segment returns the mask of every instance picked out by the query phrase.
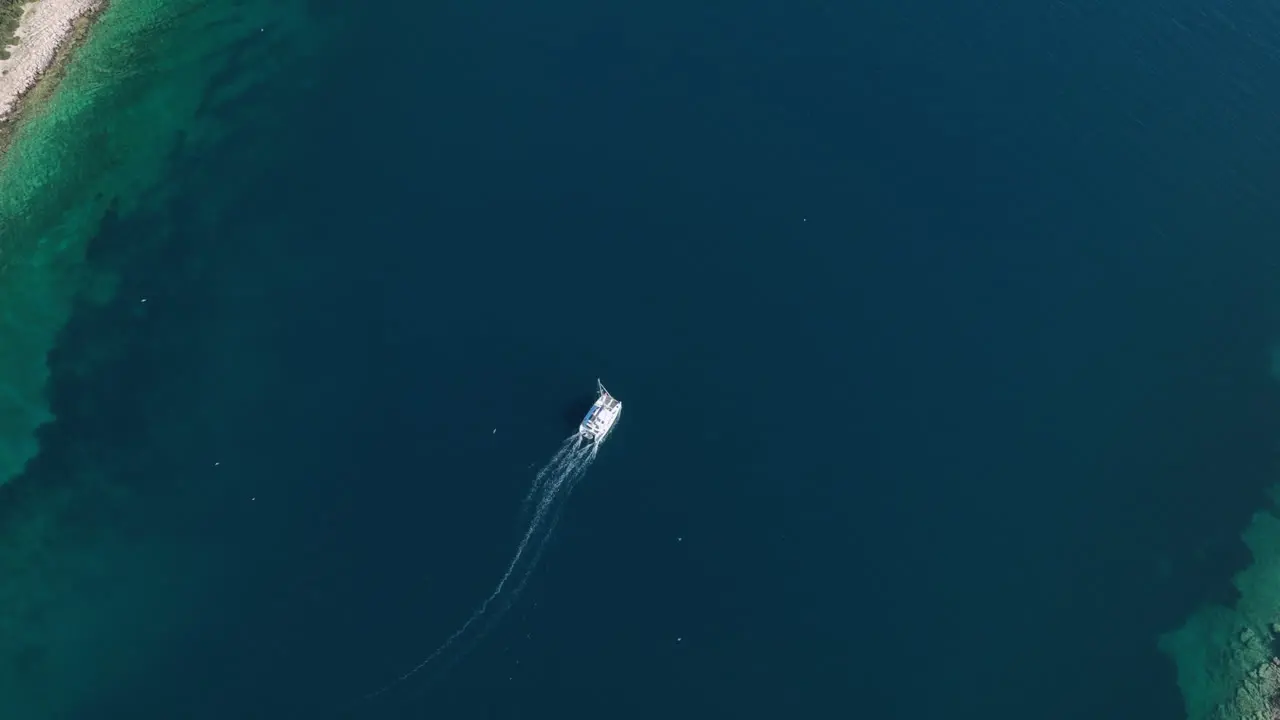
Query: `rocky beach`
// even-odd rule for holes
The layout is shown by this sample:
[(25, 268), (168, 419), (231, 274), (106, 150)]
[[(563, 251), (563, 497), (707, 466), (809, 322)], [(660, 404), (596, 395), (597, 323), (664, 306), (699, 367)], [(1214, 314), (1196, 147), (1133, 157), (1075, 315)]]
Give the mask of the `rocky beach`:
[(36, 0), (25, 5), (15, 36), (16, 43), (8, 46), (9, 57), (0, 61), (0, 120), (11, 119), (23, 95), (31, 88), (54, 61), (59, 47), (73, 35), (76, 21), (96, 11), (102, 5), (102, 0)]

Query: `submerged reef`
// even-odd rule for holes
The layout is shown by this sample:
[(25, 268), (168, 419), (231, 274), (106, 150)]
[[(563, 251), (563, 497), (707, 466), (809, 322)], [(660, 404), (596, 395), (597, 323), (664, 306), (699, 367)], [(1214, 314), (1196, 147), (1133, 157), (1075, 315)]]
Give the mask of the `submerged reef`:
[(1279, 491), (1273, 491), (1273, 507), (1255, 514), (1243, 537), (1255, 561), (1233, 579), (1240, 596), (1233, 607), (1214, 605), (1203, 608), (1188, 619), (1183, 626), (1161, 638), (1160, 646), (1174, 661), (1189, 720), (1280, 720), (1280, 585), (1280, 519), (1273, 508), (1280, 505)]

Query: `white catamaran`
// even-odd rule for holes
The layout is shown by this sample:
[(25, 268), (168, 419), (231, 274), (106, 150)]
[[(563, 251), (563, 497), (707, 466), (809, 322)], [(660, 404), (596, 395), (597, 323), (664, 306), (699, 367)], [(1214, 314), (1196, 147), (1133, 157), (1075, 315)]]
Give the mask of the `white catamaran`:
[(603, 442), (619, 418), (622, 410), (622, 402), (611, 396), (598, 379), (597, 381), (599, 396), (584, 418), (579, 429), (579, 435), (590, 442), (598, 443)]

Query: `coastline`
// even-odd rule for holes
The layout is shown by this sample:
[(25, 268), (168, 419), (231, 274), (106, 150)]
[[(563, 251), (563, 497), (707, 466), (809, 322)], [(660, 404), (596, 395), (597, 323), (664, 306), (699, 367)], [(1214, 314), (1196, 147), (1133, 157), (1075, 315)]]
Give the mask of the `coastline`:
[[(268, 125), (276, 110), (257, 106), (254, 93), (291, 88), (303, 75), (305, 51), (318, 41), (306, 0), (257, 0), (229, 5), (195, 0), (92, 0), (75, 19), (42, 38), (57, 47), (24, 87), (4, 81), (12, 102), (0, 127), (0, 340), (0, 575), (0, 692), (3, 720), (100, 717), (131, 697), (147, 698), (152, 676), (190, 654), (185, 642), (202, 633), (228, 588), (234, 590), (238, 564), (222, 544), (210, 544), (171, 521), (173, 517), (206, 517), (194, 485), (170, 483), (153, 458), (150, 427), (112, 437), (106, 454), (98, 431), (141, 399), (139, 393), (117, 402), (101, 389), (116, 385), (120, 354), (152, 348), (144, 309), (161, 306), (157, 283), (171, 287), (162, 258), (190, 258), (178, 272), (197, 273), (203, 240), (174, 233), (231, 212), (228, 201), (213, 199), (187, 225), (169, 226), (183, 182), (180, 169), (231, 144), (226, 135)], [(138, 304), (137, 286), (156, 293), (152, 306)], [(153, 490), (175, 502), (156, 502)], [(221, 498), (220, 484), (204, 486)]]
[(16, 34), (19, 43), (7, 47), (11, 54), (9, 58), (0, 60), (0, 157), (7, 150), (15, 129), (33, 101), (50, 96), (75, 48), (83, 42), (90, 27), (107, 5), (107, 0), (34, 0), (25, 4)]

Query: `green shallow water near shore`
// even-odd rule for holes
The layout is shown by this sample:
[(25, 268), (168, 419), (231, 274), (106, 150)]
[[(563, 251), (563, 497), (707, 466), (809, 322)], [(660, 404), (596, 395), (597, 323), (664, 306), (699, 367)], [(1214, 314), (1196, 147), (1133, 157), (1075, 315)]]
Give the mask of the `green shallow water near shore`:
[[(37, 449), (32, 431), (50, 418), (44, 395), (48, 374), (44, 358), (69, 315), (74, 299), (86, 286), (85, 250), (109, 210), (127, 216), (141, 202), (155, 202), (168, 164), (178, 151), (194, 152), (217, 141), (222, 125), (215, 119), (218, 106), (251, 89), (253, 85), (284, 70), (297, 44), (308, 35), (300, 3), (241, 3), (221, 9), (191, 0), (114, 0), (68, 68), (55, 95), (29, 110), (0, 169), (0, 334), (0, 485), (16, 476)], [(108, 281), (97, 277), (92, 286), (99, 300), (110, 293)], [(239, 63), (232, 83), (222, 75)], [(247, 40), (256, 42), (257, 48), (239, 47)], [(245, 52), (254, 52), (253, 63), (246, 62)]]
[[(1029, 5), (789, 5), (388, 3), (377, 10), (333, 0), (115, 0), (56, 92), (35, 105), (0, 175), (0, 720), (239, 720), (324, 717), (418, 663), (491, 592), (520, 537), (513, 521), (537, 465), (580, 418), (597, 376), (633, 409), (568, 509), (519, 605), (438, 682), (430, 668), (364, 716), (398, 717), (1014, 717), (1033, 707), (1043, 719), (1179, 717), (1173, 671), (1153, 645), (1227, 570), (1225, 545), (1273, 475), (1270, 424), (1258, 362), (1277, 261), (1264, 199), (1274, 183), (1258, 141), (1274, 142), (1264, 51), (1221, 32), (1193, 37), (1178, 27), (1204, 15), (1188, 2), (1050, 18)], [(1259, 671), (1272, 611), (1272, 552), (1205, 621), (1172, 636), (1195, 718), (1209, 717)], [(1277, 524), (1263, 516), (1247, 544), (1277, 547)], [(609, 303), (583, 302), (602, 271), (611, 279)], [(919, 665), (938, 664), (922, 691)]]
[[(56, 435), (49, 353), (61, 344), (69, 322), (82, 310), (127, 301), (116, 297), (117, 277), (104, 265), (91, 262), (93, 243), (105, 225), (163, 205), (174, 191), (169, 180), (173, 165), (216, 147), (254, 109), (243, 99), (292, 69), (316, 47), (320, 34), (302, 0), (221, 4), (186, 0), (113, 0), (65, 68), (55, 91), (39, 95), (27, 108), (0, 166), (0, 486), (0, 656), (0, 695), (6, 720), (84, 717), (84, 710), (164, 657), (211, 587), (212, 565), (195, 561), (199, 548), (176, 543), (136, 522), (127, 528), (87, 521), (84, 510), (127, 492), (111, 469), (84, 462), (33, 463), (43, 448), (36, 431), (51, 422)], [(62, 357), (63, 371), (83, 377), (114, 351), (108, 338), (99, 338)], [(158, 231), (138, 241), (153, 246), (174, 239)]]

